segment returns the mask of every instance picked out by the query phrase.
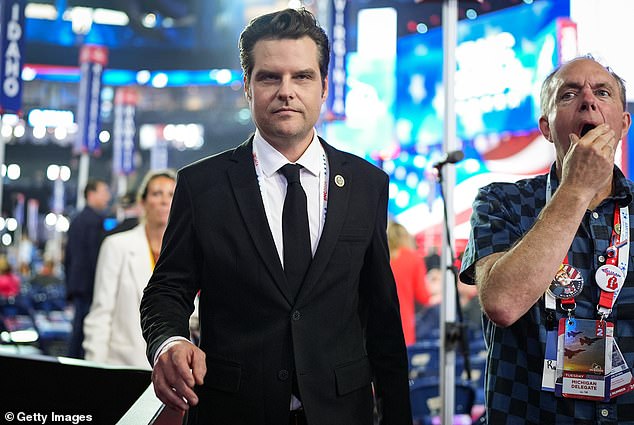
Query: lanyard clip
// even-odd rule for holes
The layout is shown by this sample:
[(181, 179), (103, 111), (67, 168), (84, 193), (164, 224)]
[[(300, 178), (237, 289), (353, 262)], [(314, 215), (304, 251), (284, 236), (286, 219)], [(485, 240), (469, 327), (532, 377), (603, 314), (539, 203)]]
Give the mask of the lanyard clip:
[(612, 245), (606, 249), (606, 254), (608, 258), (612, 258), (616, 257), (617, 251), (621, 248), (628, 244), (628, 240), (625, 240), (618, 244)]
[(569, 322), (572, 321), (573, 313), (576, 308), (576, 302), (572, 299), (568, 299), (566, 300), (562, 300), (561, 305), (562, 310), (566, 311), (568, 316)]
[(610, 315), (612, 310), (611, 308), (607, 308), (600, 305), (597, 305), (597, 312), (599, 317), (601, 321), (605, 321), (609, 316)]

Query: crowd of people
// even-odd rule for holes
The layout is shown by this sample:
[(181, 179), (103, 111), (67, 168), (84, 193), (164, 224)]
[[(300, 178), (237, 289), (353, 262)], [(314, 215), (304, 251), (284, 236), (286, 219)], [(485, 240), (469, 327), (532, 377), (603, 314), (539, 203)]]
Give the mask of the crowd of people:
[[(111, 364), (149, 368), (145, 353), (145, 347), (139, 325), (139, 305), (143, 289), (147, 283), (159, 253), (170, 207), (176, 175), (172, 170), (157, 170), (146, 173), (134, 197), (127, 194), (112, 205), (109, 185), (104, 180), (89, 180), (84, 191), (86, 205), (72, 220), (67, 236), (63, 255), (53, 252), (46, 246), (41, 251), (31, 244), (27, 262), (25, 255), (15, 255), (11, 260), (7, 254), (0, 254), (0, 303), (10, 311), (34, 315), (40, 310), (47, 312), (55, 310), (71, 321), (69, 334), (60, 339), (57, 349), (52, 353), (41, 343), (41, 348), (47, 353)], [(126, 214), (113, 229), (106, 230), (106, 217), (115, 209), (125, 210)], [(63, 264), (54, 259), (63, 258)]]

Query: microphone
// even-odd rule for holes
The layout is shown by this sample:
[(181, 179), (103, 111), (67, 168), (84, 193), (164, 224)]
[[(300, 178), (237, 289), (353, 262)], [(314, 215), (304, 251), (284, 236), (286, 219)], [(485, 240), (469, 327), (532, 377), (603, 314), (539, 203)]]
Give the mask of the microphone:
[(444, 154), (441, 159), (432, 166), (437, 169), (443, 168), (442, 167), (447, 164), (452, 164), (456, 163), (460, 161), (464, 158), (464, 152), (460, 150), (455, 150)]

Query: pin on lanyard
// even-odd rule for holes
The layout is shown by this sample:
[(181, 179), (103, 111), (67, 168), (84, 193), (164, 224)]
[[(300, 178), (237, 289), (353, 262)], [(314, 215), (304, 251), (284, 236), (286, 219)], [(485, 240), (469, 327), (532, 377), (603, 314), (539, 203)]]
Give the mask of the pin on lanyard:
[[(595, 274), (595, 279), (601, 291), (597, 311), (602, 320), (606, 319), (610, 314), (625, 280), (627, 273), (629, 261), (629, 210), (627, 206), (619, 208), (614, 208), (614, 223), (611, 241), (612, 245), (606, 250), (606, 264), (600, 267)], [(568, 312), (568, 316), (572, 318), (572, 313), (576, 307), (574, 296), (581, 292), (583, 284), (583, 279), (580, 273), (568, 264), (567, 254), (556, 276), (545, 295), (545, 308), (551, 310), (556, 310), (556, 299), (561, 299), (561, 308)], [(550, 201), (551, 195), (550, 173), (547, 178), (546, 193), (546, 204)]]
[[(566, 254), (561, 265), (544, 296), (546, 311), (551, 311), (550, 315), (552, 316), (557, 307), (557, 299), (560, 299), (560, 306), (568, 315), (570, 320), (576, 307), (575, 296), (581, 293), (584, 284), (582, 274), (576, 269), (568, 264), (568, 254)], [(552, 195), (551, 188), (550, 173), (547, 178), (546, 191), (546, 204), (550, 201)]]
[[(576, 306), (575, 297), (581, 293), (584, 284), (582, 275), (578, 270), (568, 264), (568, 255), (566, 255), (547, 292), (553, 299), (560, 299), (560, 308), (566, 312), (571, 319)], [(555, 304), (553, 301), (553, 311)]]
[(629, 211), (627, 207), (622, 207), (618, 209), (615, 206), (614, 217), (614, 224), (611, 239), (611, 245), (606, 251), (606, 262), (595, 272), (595, 279), (597, 284), (601, 290), (597, 310), (601, 319), (605, 320), (610, 314), (622, 287), (623, 287), (627, 273), (629, 261)]

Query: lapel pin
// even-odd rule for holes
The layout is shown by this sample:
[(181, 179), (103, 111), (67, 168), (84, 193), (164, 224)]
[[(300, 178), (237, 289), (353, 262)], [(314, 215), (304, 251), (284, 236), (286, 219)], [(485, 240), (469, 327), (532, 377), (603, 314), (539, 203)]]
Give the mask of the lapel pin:
[(339, 187), (343, 187), (345, 183), (344, 177), (340, 175), (336, 175), (334, 178), (334, 180), (335, 184)]

